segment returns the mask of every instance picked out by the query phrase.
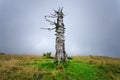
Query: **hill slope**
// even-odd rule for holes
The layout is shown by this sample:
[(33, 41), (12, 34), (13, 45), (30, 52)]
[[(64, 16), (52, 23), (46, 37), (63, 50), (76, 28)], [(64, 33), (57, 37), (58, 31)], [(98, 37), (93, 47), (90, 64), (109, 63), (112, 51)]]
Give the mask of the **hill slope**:
[(83, 56), (71, 57), (73, 58), (69, 60), (67, 64), (63, 64), (57, 65), (58, 64), (54, 63), (54, 59), (47, 58), (39, 56), (33, 56), (15, 55), (0, 55), (0, 80), (120, 80), (120, 59), (106, 57), (96, 56)]

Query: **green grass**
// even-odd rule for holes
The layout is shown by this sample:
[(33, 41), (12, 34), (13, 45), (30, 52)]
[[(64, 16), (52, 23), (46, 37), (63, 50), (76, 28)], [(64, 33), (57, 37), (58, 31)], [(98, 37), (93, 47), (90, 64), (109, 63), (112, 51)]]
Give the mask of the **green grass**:
[(36, 56), (12, 55), (0, 55), (0, 80), (120, 80), (120, 59), (114, 58), (105, 57), (97, 56), (83, 56), (71, 57), (73, 58), (67, 61), (69, 62), (65, 63), (62, 63), (58, 65), (59, 64), (55, 63), (54, 59), (47, 58), (40, 56)]
[(88, 80), (92, 80), (96, 79), (95, 76), (95, 75), (97, 71), (97, 69), (92, 65), (86, 64), (88, 63), (79, 62), (75, 60), (71, 60), (67, 63), (63, 63), (58, 65), (54, 63), (54, 60), (50, 59), (52, 60), (48, 59), (44, 59), (46, 60), (36, 62), (34, 63), (33, 61), (32, 65), (36, 67), (38, 67), (39, 71), (40, 69), (42, 74), (40, 74), (45, 76), (40, 77), (44, 80), (44, 77), (46, 80), (46, 76), (48, 76), (47, 79), (48, 80), (51, 78), (52, 79), (59, 80), (63, 79), (64, 80), (81, 80), (79, 79)]

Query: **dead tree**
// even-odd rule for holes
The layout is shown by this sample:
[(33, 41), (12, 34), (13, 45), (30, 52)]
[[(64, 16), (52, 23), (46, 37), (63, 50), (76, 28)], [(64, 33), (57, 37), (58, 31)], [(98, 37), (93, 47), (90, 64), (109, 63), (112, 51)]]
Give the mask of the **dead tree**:
[[(66, 62), (67, 61), (67, 57), (68, 57), (65, 50), (65, 36), (64, 35), (65, 31), (65, 27), (63, 26), (65, 26), (63, 22), (64, 15), (63, 12), (63, 7), (61, 8), (57, 9), (59, 10), (54, 10), (54, 14), (50, 14), (49, 16), (45, 16), (45, 20), (49, 22), (51, 25), (55, 25), (55, 27), (53, 28), (42, 28), (40, 29), (54, 30), (55, 30), (56, 34), (55, 33), (56, 39), (56, 43), (55, 47), (56, 51), (55, 56), (55, 60), (57, 60), (59, 64), (61, 62)], [(55, 21), (52, 21), (47, 18), (55, 18)]]

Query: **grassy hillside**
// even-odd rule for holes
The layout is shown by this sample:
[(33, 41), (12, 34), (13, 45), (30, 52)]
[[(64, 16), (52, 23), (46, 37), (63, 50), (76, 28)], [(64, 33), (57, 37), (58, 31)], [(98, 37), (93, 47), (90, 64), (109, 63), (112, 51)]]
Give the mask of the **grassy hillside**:
[(34, 56), (16, 55), (0, 55), (0, 80), (120, 80), (120, 59), (104, 57), (96, 56), (83, 56), (71, 57), (73, 58), (69, 60), (67, 64), (63, 64), (57, 65), (58, 64), (54, 63), (54, 59), (47, 58), (39, 56)]

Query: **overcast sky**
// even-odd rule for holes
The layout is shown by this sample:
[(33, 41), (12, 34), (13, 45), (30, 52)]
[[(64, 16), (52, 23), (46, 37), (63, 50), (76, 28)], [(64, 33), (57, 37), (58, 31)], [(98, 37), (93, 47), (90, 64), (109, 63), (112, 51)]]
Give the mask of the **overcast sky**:
[(120, 57), (120, 0), (0, 0), (0, 52), (3, 52), (11, 54), (13, 53), (16, 54), (33, 54), (42, 55), (42, 53), (48, 52), (52, 52), (52, 55), (56, 54), (55, 53), (55, 32), (53, 31), (48, 31), (39, 29), (42, 28), (51, 28), (55, 26), (51, 25), (46, 21), (45, 22), (44, 16), (54, 12), (53, 9), (58, 9), (58, 8), (63, 6), (64, 8), (64, 13), (67, 15), (64, 17), (64, 21), (66, 29), (65, 36), (66, 42), (65, 40), (66, 46), (66, 50), (67, 54), (71, 56), (74, 55), (94, 55), (105, 56), (116, 57)]

